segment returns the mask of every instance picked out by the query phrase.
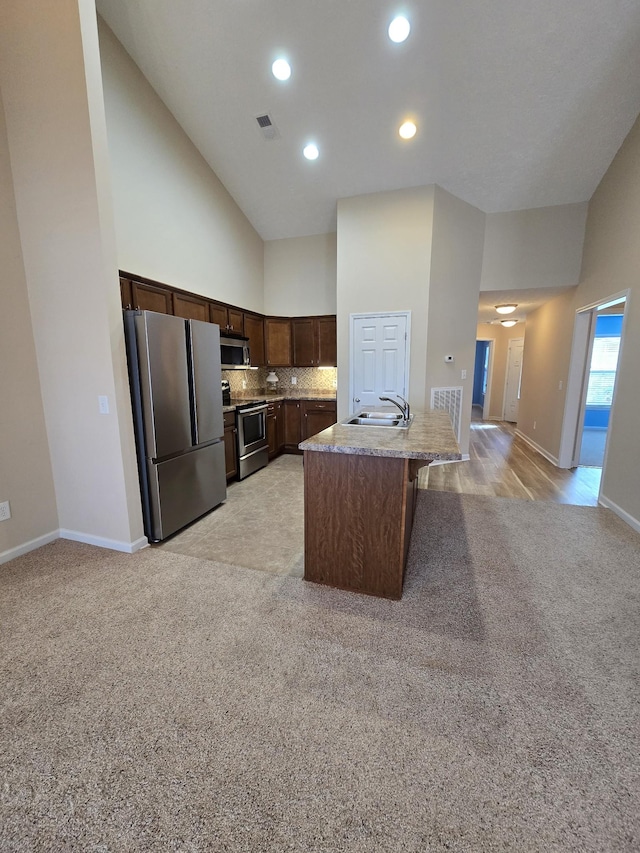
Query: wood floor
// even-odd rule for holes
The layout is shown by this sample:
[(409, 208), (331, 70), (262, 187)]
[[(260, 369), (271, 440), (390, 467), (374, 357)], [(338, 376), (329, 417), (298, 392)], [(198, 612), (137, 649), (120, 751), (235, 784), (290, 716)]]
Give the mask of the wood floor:
[(577, 505), (596, 506), (601, 474), (601, 468), (578, 467), (570, 470), (556, 467), (515, 434), (515, 427), (511, 423), (473, 419), (471, 424), (469, 461), (430, 466), (421, 472), (420, 486), (431, 490), (547, 501)]

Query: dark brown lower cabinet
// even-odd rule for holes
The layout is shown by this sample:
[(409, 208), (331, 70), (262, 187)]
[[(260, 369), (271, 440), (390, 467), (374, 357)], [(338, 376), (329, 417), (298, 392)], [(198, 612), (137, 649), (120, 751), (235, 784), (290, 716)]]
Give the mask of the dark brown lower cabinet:
[(290, 400), (285, 400), (283, 404), (284, 418), (284, 447), (287, 452), (300, 452), (298, 446), (300, 442), (322, 431), (336, 422), (336, 401)]
[(237, 430), (235, 420), (235, 412), (227, 412), (223, 414), (224, 420), (224, 436), (225, 456), (226, 478), (228, 480), (237, 475), (238, 468), (237, 457), (237, 447), (236, 440)]
[(285, 448), (287, 451), (298, 452), (298, 446), (301, 441), (301, 417), (300, 412), (301, 404), (299, 400), (285, 400), (283, 404), (284, 418), (284, 438)]
[(302, 441), (318, 433), (332, 425), (336, 422), (336, 403), (332, 401), (318, 401), (306, 400), (301, 403), (302, 425)]
[(414, 515), (418, 470), (428, 462), (400, 457), (380, 457), (342, 453), (304, 451), (305, 580), (357, 592), (393, 599), (401, 599), (404, 574)]
[(284, 447), (284, 426), (283, 405), (281, 401), (274, 401), (268, 403), (267, 416), (267, 437), (269, 449), (269, 458), (271, 459), (280, 453)]

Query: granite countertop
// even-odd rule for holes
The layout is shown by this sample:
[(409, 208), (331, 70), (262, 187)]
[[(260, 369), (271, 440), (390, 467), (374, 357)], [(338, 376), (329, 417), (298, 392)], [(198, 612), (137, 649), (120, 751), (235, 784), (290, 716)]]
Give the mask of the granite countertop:
[(413, 422), (408, 430), (381, 427), (335, 424), (299, 444), (299, 449), (306, 450), (373, 456), (385, 456), (429, 460), (460, 460), (462, 456), (454, 434), (449, 416), (445, 411), (432, 411), (422, 414), (414, 414)]
[(286, 392), (277, 392), (267, 391), (259, 393), (254, 392), (235, 396), (233, 396), (231, 405), (222, 406), (225, 413), (235, 411), (237, 405), (253, 402), (264, 401), (304, 400), (317, 401), (336, 401), (336, 393), (335, 389), (330, 391), (323, 390), (287, 389)]
[(284, 392), (267, 392), (266, 397), (267, 400), (286, 400), (290, 399), (295, 400), (326, 401), (336, 401), (336, 390), (315, 390), (295, 389), (291, 388)]

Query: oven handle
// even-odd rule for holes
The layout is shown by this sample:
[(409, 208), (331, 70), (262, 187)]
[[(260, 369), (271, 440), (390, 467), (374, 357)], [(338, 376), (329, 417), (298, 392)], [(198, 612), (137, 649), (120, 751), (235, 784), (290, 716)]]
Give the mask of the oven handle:
[(265, 403), (266, 404), (257, 406), (238, 409), (238, 414), (249, 414), (258, 413), (262, 411), (266, 411), (269, 406)]

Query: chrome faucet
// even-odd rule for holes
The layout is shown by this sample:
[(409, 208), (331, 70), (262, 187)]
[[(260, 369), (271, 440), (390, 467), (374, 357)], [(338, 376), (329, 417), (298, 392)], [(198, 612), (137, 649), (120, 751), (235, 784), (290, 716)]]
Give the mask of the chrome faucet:
[(398, 399), (402, 401), (402, 405), (395, 400), (390, 397), (386, 396), (380, 396), (379, 399), (381, 401), (386, 401), (392, 403), (399, 408), (402, 413), (404, 421), (407, 422), (410, 420), (410, 407), (408, 402), (400, 395), (395, 395)]

